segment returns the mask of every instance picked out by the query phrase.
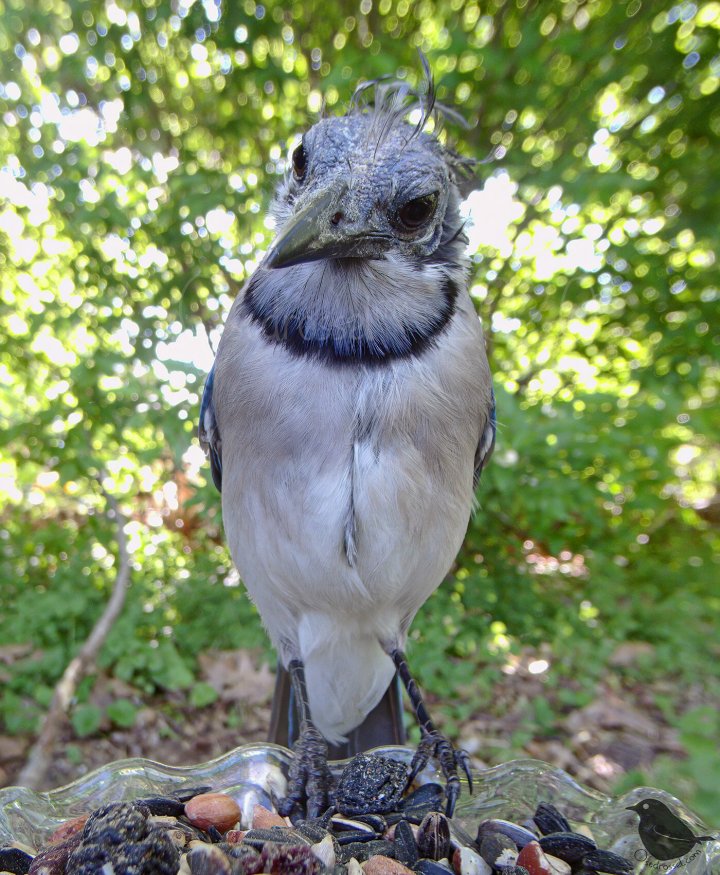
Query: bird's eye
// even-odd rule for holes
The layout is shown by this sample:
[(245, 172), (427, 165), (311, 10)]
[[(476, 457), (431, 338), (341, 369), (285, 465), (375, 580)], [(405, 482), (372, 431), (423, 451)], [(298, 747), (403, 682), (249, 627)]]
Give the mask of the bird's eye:
[(301, 181), (304, 179), (307, 169), (307, 155), (302, 141), (295, 149), (292, 154), (292, 163), (294, 176), (297, 181)]
[(395, 222), (402, 230), (411, 231), (416, 231), (425, 225), (433, 217), (438, 201), (438, 194), (436, 192), (409, 200), (398, 209), (395, 216)]

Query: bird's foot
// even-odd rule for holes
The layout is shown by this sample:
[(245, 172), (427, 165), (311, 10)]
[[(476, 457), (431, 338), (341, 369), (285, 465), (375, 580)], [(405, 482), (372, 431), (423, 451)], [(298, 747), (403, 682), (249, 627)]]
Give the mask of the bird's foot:
[(465, 774), (467, 779), (470, 793), (472, 793), (472, 779), (468, 754), (463, 749), (456, 749), (446, 736), (437, 730), (432, 730), (424, 734), (411, 761), (408, 785), (415, 779), (419, 772), (423, 770), (432, 756), (437, 759), (446, 782), (446, 792), (447, 796), (446, 813), (448, 817), (452, 817), (456, 803), (461, 791), (461, 785), (458, 770)]
[(328, 764), (328, 749), (326, 741), (313, 724), (307, 723), (301, 727), (299, 736), (293, 747), (294, 757), (289, 769), (287, 795), (280, 801), (279, 814), (290, 817), (305, 814), (308, 819), (318, 818), (329, 806), (329, 793), (332, 786), (332, 777)]

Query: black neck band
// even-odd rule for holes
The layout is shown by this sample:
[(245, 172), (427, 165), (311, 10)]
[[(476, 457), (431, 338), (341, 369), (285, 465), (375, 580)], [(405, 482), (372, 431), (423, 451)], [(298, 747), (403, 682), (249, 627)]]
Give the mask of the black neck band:
[(433, 319), (428, 321), (419, 329), (408, 327), (385, 340), (381, 338), (369, 340), (361, 330), (351, 337), (346, 333), (336, 335), (329, 331), (323, 337), (316, 331), (309, 337), (301, 319), (296, 317), (280, 320), (259, 302), (252, 279), (248, 285), (242, 305), (242, 313), (262, 328), (266, 338), (282, 347), (295, 356), (315, 359), (331, 365), (376, 365), (420, 355), (433, 344), (452, 318), (458, 292), (458, 283), (446, 276), (442, 281), (442, 305)]

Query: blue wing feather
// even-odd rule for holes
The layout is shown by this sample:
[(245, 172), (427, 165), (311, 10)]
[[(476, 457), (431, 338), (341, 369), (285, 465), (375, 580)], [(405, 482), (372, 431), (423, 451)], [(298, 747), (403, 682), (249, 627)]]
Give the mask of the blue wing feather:
[(222, 468), (221, 439), (215, 415), (213, 400), (214, 366), (208, 374), (201, 403), (199, 428), (198, 433), (201, 446), (209, 456), (213, 481), (219, 492), (222, 488)]
[(486, 423), (480, 438), (475, 457), (474, 483), (474, 487), (477, 487), (483, 469), (491, 457), (495, 445), (496, 433), (496, 411), (494, 391), (491, 394), (492, 406)]

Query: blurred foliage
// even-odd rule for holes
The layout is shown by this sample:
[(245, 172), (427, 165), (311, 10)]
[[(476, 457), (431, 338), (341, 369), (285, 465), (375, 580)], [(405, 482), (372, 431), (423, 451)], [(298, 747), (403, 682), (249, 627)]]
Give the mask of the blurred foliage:
[(707, 811), (709, 819), (717, 810), (717, 790), (720, 779), (720, 761), (718, 757), (717, 740), (720, 736), (720, 711), (715, 707), (705, 706), (689, 710), (679, 717), (672, 715), (671, 720), (679, 730), (680, 738), (688, 754), (687, 759), (680, 762), (664, 754), (656, 759), (649, 774), (640, 770), (632, 770), (622, 777), (616, 788), (619, 794), (639, 786), (653, 786), (667, 791), (682, 799), (692, 798), (698, 810)]
[[(263, 212), (296, 138), (321, 110), (342, 112), (357, 80), (388, 74), (418, 76), (417, 47), (426, 51), (437, 79), (439, 101), (459, 107), (473, 126), (447, 132), (463, 153), (483, 160), (470, 202), (475, 220), (473, 293), (485, 326), (496, 382), (500, 427), (495, 460), (483, 476), (480, 503), (455, 575), (426, 606), (414, 625), (415, 655), (421, 682), (446, 696), (457, 684), (474, 685), (474, 700), (448, 707), (451, 722), (487, 705), (508, 652), (545, 642), (553, 653), (547, 681), (568, 708), (585, 703), (616, 642), (637, 639), (654, 643), (656, 657), (639, 674), (702, 686), (718, 675), (718, 417), (717, 137), (720, 132), (720, 3), (650, 0), (338, 1), (321, 14), (306, 0), (224, 3), (208, 0), (3, 0), (0, 21), (0, 415), (4, 439), (0, 454), (0, 642), (31, 642), (34, 650), (3, 676), (0, 713), (6, 732), (29, 731), (48, 700), (50, 688), (101, 610), (114, 578), (114, 536), (97, 478), (124, 504), (135, 571), (127, 607), (102, 654), (102, 667), (147, 690), (193, 686), (196, 653), (206, 647), (268, 646), (225, 550), (218, 501), (194, 438), (201, 388), (227, 309), (270, 238)], [(81, 703), (74, 714), (77, 733), (93, 732), (102, 716)], [(552, 723), (554, 710), (539, 702), (531, 715), (539, 730)], [(718, 815), (717, 785), (696, 802)], [(118, 701), (113, 719), (131, 722), (131, 708)]]

